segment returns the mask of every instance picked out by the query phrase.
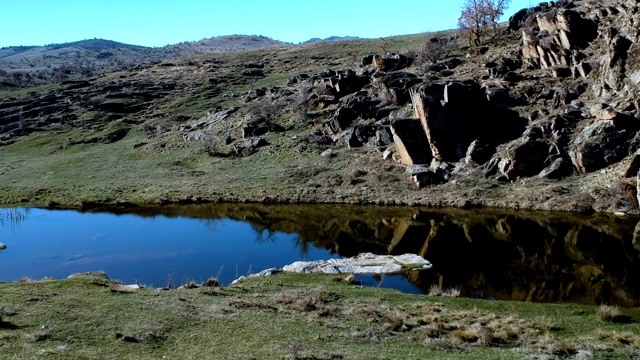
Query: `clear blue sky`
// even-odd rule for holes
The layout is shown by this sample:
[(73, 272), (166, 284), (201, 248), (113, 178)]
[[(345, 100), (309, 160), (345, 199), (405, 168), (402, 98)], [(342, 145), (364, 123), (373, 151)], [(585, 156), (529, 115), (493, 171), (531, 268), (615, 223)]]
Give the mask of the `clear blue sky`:
[[(195, 41), (216, 36), (234, 34), (263, 35), (278, 40), (296, 43), (316, 37), (325, 38), (333, 35), (374, 38), (456, 28), (463, 0), (423, 0), (403, 1), (359, 0), (323, 0), (319, 1), (297, 0), (0, 0), (0, 47), (19, 45), (40, 45), (98, 38), (145, 46), (161, 46), (187, 41)], [(507, 16), (522, 8), (532, 6), (540, 2), (531, 0), (512, 0)]]

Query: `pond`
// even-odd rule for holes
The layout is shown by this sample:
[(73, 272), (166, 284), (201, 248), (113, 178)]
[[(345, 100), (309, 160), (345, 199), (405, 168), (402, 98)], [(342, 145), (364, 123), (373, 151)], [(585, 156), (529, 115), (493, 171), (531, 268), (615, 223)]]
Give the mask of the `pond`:
[(38, 279), (46, 277), (63, 278), (73, 273), (104, 270), (112, 279), (154, 287), (175, 287), (190, 281), (201, 282), (211, 277), (218, 277), (223, 285), (238, 277), (301, 260), (312, 260), (354, 256), (362, 252), (385, 254), (416, 253), (428, 259), (434, 266), (431, 270), (378, 278), (363, 275), (358, 278), (367, 285), (389, 287), (408, 292), (428, 293), (432, 287), (460, 289), (461, 295), (488, 299), (551, 302), (571, 302), (633, 306), (640, 306), (640, 245), (633, 236), (638, 219), (605, 215), (577, 215), (518, 211), (438, 209), (399, 207), (300, 205), (213, 204), (73, 211), (30, 208), (0, 209), (0, 241), (8, 247), (0, 253), (0, 281), (13, 281), (23, 278)]

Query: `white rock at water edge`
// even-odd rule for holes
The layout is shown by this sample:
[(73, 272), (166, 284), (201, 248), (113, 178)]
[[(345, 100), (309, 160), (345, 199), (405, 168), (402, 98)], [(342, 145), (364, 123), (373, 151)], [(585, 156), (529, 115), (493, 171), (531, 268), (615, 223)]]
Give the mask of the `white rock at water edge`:
[(370, 253), (364, 253), (355, 257), (342, 259), (335, 259), (303, 262), (305, 261), (299, 261), (284, 267), (283, 270), (288, 272), (305, 273), (317, 273), (338, 274), (342, 273), (365, 274), (390, 274), (401, 273), (407, 271), (426, 270), (432, 267), (430, 262), (418, 255), (412, 254), (406, 254), (397, 256), (389, 255), (377, 255)]

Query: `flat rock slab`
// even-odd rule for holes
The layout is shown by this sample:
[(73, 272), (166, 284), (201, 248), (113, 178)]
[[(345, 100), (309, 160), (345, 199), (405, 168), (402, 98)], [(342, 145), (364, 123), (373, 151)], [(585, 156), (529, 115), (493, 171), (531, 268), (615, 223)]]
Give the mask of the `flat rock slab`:
[(305, 261), (299, 261), (284, 267), (283, 270), (288, 272), (303, 273), (315, 273), (338, 274), (344, 273), (363, 274), (392, 274), (413, 271), (430, 269), (432, 266), (430, 262), (420, 256), (413, 254), (407, 254), (395, 256), (391, 255), (377, 255), (370, 253), (364, 253), (355, 257), (342, 259), (335, 259), (303, 262)]

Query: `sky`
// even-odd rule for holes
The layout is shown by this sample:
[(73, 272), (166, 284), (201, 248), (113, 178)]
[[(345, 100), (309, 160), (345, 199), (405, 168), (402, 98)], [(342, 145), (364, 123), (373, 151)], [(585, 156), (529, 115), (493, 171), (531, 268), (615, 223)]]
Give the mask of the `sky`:
[[(319, 1), (297, 0), (0, 0), (0, 47), (23, 45), (41, 45), (99, 38), (137, 45), (156, 47), (188, 41), (196, 41), (217, 36), (237, 34), (250, 35), (261, 35), (285, 42), (298, 43), (314, 38), (326, 38), (332, 36), (356, 36), (364, 38), (377, 38), (442, 30), (456, 28), (464, 0), (414, 0), (410, 1), (368, 0), (323, 0)], [(520, 9), (533, 6), (539, 2), (531, 0), (513, 0), (503, 20)]]

